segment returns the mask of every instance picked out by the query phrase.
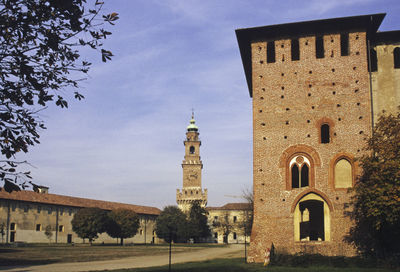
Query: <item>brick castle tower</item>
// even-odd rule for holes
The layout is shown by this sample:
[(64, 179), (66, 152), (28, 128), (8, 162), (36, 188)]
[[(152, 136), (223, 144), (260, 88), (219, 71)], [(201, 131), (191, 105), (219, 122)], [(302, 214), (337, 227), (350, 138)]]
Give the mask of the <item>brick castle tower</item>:
[[(399, 53), (400, 31), (382, 33), (376, 31), (383, 20), (384, 14), (369, 15), (267, 26), (236, 30), (240, 51), (253, 108), (253, 161), (254, 217), (248, 261), (262, 262), (266, 251), (273, 244), (278, 251), (319, 253), (329, 255), (355, 255), (356, 249), (342, 241), (352, 225), (350, 218), (345, 216), (345, 205), (351, 200), (347, 189), (353, 187), (360, 169), (355, 159), (362, 155), (366, 137), (371, 136), (374, 112), (379, 112), (383, 109), (375, 102), (382, 100), (382, 105), (393, 104), (397, 96), (385, 97), (385, 86), (392, 82), (400, 70)], [(389, 71), (385, 73), (385, 80), (379, 84), (379, 74), (371, 79), (371, 73), (375, 71), (368, 68), (368, 59), (373, 64), (376, 54), (371, 47), (390, 48), (379, 44), (390, 44), (391, 51), (387, 55)], [(385, 60), (379, 53), (379, 60)]]
[(185, 212), (189, 210), (193, 202), (198, 201), (202, 207), (205, 207), (207, 203), (207, 189), (202, 190), (201, 183), (201, 173), (203, 166), (200, 156), (200, 148), (201, 142), (199, 139), (199, 135), (198, 128), (195, 124), (194, 115), (192, 112), (192, 118), (190, 121), (190, 125), (187, 127), (186, 138), (184, 142), (185, 150), (185, 154), (184, 159), (182, 163), (183, 175), (183, 186), (182, 190), (177, 189), (176, 197), (178, 206), (181, 210)]

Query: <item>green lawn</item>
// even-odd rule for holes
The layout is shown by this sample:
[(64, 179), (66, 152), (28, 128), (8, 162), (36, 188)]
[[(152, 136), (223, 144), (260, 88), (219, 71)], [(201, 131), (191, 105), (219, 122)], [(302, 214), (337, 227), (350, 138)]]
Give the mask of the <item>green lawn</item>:
[[(348, 267), (345, 268), (341, 267), (313, 266), (305, 267), (294, 267), (272, 266), (263, 267), (263, 264), (245, 264), (243, 258), (237, 258), (235, 259), (220, 259), (208, 261), (179, 264), (173, 264), (171, 270), (174, 272), (246, 272), (263, 272), (267, 271), (272, 272), (304, 272), (308, 271), (315, 272), (383, 272), (389, 272), (400, 271), (400, 269), (384, 269), (370, 268)], [(161, 267), (135, 269), (131, 269), (113, 270), (108, 272), (168, 272), (168, 266), (163, 266)]]
[[(91, 246), (87, 244), (80, 244), (73, 246), (65, 244), (50, 245), (44, 244), (28, 244), (20, 247), (0, 246), (0, 271), (2, 266), (7, 266), (29, 264), (33, 265), (54, 263), (71, 262), (77, 262), (105, 260), (136, 256), (166, 254), (169, 249), (167, 245), (140, 245), (128, 246), (106, 245), (95, 245)], [(185, 245), (173, 245), (173, 252), (193, 251), (213, 245)]]

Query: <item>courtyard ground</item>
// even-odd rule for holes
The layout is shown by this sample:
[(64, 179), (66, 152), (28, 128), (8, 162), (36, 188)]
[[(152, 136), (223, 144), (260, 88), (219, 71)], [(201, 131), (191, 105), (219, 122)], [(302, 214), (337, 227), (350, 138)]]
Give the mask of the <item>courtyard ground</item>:
[[(19, 248), (20, 251), (10, 251), (1, 253), (0, 264), (0, 270), (18, 272), (47, 272), (51, 272), (55, 271), (59, 272), (111, 270), (119, 269), (138, 268), (160, 266), (168, 264), (168, 246), (143, 246), (121, 247), (111, 247), (103, 246), (83, 247), (76, 249), (78, 247), (62, 247), (54, 246), (53, 251), (55, 256), (52, 257), (51, 247), (41, 248), (37, 247), (29, 248)], [(202, 261), (220, 258), (236, 258), (244, 255), (244, 245), (213, 246), (173, 246), (172, 263), (178, 263)], [(12, 253), (20, 255), (22, 261), (14, 260), (14, 265), (10, 266), (5, 266), (4, 258), (4, 253), (11, 259), (18, 257)], [(35, 266), (28, 262), (26, 254), (38, 255), (43, 254), (40, 258), (37, 256)], [(42, 259), (48, 256), (48, 260)], [(31, 262), (36, 258), (31, 258)], [(90, 259), (90, 261), (85, 261), (85, 259)], [(25, 257), (23, 256), (25, 251)], [(128, 258), (128, 254), (131, 254)]]

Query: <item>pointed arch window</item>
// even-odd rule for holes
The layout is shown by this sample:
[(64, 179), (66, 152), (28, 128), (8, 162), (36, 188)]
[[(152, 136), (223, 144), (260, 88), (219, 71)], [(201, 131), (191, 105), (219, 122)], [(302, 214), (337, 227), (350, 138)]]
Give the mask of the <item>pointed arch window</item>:
[(294, 164), (291, 169), (292, 184), (292, 188), (299, 188), (299, 169), (297, 165), (298, 164)]
[(290, 162), (289, 164), (291, 176), (291, 182), (292, 188), (300, 188), (309, 186), (309, 180), (310, 162), (308, 158), (304, 156), (300, 155), (296, 155), (298, 156), (293, 157)]
[(345, 158), (338, 160), (335, 165), (334, 172), (334, 180), (335, 188), (348, 188), (352, 187), (353, 181), (352, 166), (350, 162), (346, 159)]
[(338, 153), (331, 159), (329, 169), (329, 183), (332, 189), (337, 190), (346, 190), (354, 186), (356, 177), (357, 169), (357, 163), (354, 159), (354, 155), (346, 153)]
[(294, 240), (306, 242), (307, 241), (330, 241), (330, 217), (331, 209), (329, 204), (320, 196), (315, 193), (308, 193), (299, 200), (293, 210), (294, 214)]
[(195, 147), (194, 146), (190, 146), (189, 150), (190, 154), (194, 154), (195, 152)]

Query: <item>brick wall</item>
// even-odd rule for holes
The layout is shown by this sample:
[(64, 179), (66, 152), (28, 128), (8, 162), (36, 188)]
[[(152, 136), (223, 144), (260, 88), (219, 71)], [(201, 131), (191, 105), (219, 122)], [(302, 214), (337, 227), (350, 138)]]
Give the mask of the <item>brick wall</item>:
[[(253, 125), (253, 157), (254, 194), (255, 212), (249, 261), (263, 262), (264, 252), (273, 243), (277, 250), (290, 252), (309, 251), (332, 255), (351, 255), (355, 253), (354, 248), (343, 242), (343, 238), (351, 226), (351, 222), (344, 215), (344, 204), (350, 200), (346, 189), (335, 189), (332, 179), (335, 162), (340, 158), (345, 158), (352, 162), (353, 179), (359, 170), (352, 159), (361, 155), (364, 144), (364, 138), (371, 134), (371, 107), (367, 61), (366, 32), (349, 33), (349, 56), (341, 56), (340, 34), (323, 35), (324, 45), (324, 58), (316, 58), (315, 36), (299, 37), (300, 61), (291, 61), (291, 39), (275, 40), (276, 62), (267, 63), (267, 41), (253, 42), (251, 46), (252, 61)], [(299, 201), (310, 192), (322, 198), (330, 218), (328, 222), (329, 241), (295, 241), (294, 211)], [(296, 154), (304, 155), (311, 162), (309, 187), (291, 189), (289, 162)], [(330, 127), (330, 143), (321, 144), (320, 125), (327, 122)]]

